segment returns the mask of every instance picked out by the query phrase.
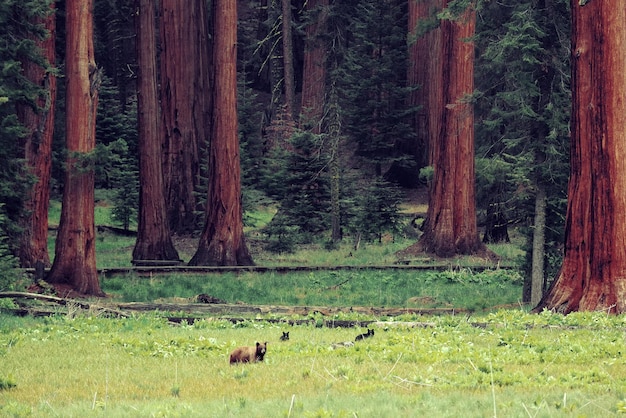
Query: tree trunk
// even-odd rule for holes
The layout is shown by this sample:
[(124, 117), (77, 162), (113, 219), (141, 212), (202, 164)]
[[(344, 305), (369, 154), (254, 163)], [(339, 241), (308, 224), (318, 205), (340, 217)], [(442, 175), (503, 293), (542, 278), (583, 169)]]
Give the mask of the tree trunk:
[(341, 118), (339, 106), (339, 98), (333, 82), (330, 90), (327, 117), (328, 120), (327, 125), (328, 135), (330, 143), (330, 162), (329, 160), (331, 199), (331, 239), (333, 243), (337, 243), (342, 239), (341, 226), (341, 205), (340, 201), (341, 195), (341, 188), (340, 190), (341, 180), (340, 150), (341, 132)]
[(65, 5), (66, 9), (66, 58), (65, 62), (66, 88), (66, 142), (68, 151), (61, 216), (55, 250), (55, 258), (47, 280), (52, 283), (69, 285), (74, 291), (84, 295), (105, 296), (100, 287), (96, 267), (94, 209), (94, 170), (92, 156), (95, 146), (95, 129), (99, 87), (101, 80), (101, 75), (94, 61), (93, 32), (93, 0), (67, 0)]
[[(48, 251), (48, 219), (50, 178), (51, 174), (52, 148), (56, 94), (56, 76), (39, 65), (26, 59), (23, 63), (24, 76), (43, 90), (43, 95), (38, 98), (36, 110), (28, 106), (19, 106), (18, 111), (18, 116), (21, 122), (28, 132), (23, 144), (26, 166), (36, 178), (36, 182), (30, 191), (25, 201), (25, 211), (27, 216), (19, 221), (23, 230), (20, 241), (19, 252), (20, 266), (25, 267), (33, 267), (39, 262), (46, 266), (50, 266), (50, 259)], [(56, 26), (55, 3), (50, 3), (50, 14), (39, 22), (49, 32), (49, 36), (43, 40), (36, 40), (37, 45), (41, 51), (44, 58), (52, 68), (55, 64), (55, 46)]]
[(546, 218), (546, 206), (547, 198), (545, 190), (543, 186), (538, 183), (535, 201), (535, 210), (533, 236), (532, 259), (531, 282), (531, 293), (530, 302), (534, 307), (539, 303), (543, 295), (544, 285), (544, 254), (545, 240)]
[(157, 68), (156, 59), (155, 0), (136, 0), (137, 13), (136, 20), (138, 71), (138, 97), (137, 101), (138, 111), (140, 196), (137, 238), (133, 252), (133, 260), (178, 260), (179, 256), (172, 242), (167, 218), (164, 193), (161, 152), (160, 119), (157, 88)]
[(291, 0), (282, 0), (282, 29), (284, 72), (284, 79), (285, 109), (286, 117), (290, 120), (294, 119), (295, 98), (293, 52), (293, 42), (291, 26), (292, 24)]
[(473, 93), (474, 45), (470, 39), (474, 35), (475, 21), (475, 12), (471, 5), (461, 16), (454, 20), (442, 20), (438, 30), (442, 33), (433, 36), (435, 42), (429, 47), (433, 50), (432, 61), (428, 71), (428, 94), (430, 162), (434, 171), (430, 189), (429, 206), (424, 226), (424, 232), (417, 246), (424, 251), (443, 257), (449, 257), (460, 254), (487, 254), (487, 249), (480, 240), (477, 228), (475, 198), (473, 105), (468, 97)]
[(616, 7), (614, 2), (606, 0), (572, 1), (572, 77), (571, 164), (565, 235), (565, 255), (559, 274), (535, 310), (550, 309), (563, 313), (601, 310), (611, 313), (626, 313), (626, 247), (623, 242), (626, 231), (626, 139), (626, 102), (623, 97), (626, 86), (623, 68), (626, 57), (626, 7)]
[(420, 169), (430, 164), (429, 155), (429, 116), (431, 95), (438, 93), (430, 83), (434, 77), (439, 77), (441, 73), (441, 68), (434, 68), (433, 55), (435, 51), (435, 46), (440, 44), (441, 31), (436, 29), (437, 19), (435, 13), (443, 9), (443, 0), (423, 0), (419, 1), (409, 0), (408, 13), (409, 46), (408, 51), (409, 57), (407, 79), (409, 86), (417, 88), (409, 94), (409, 106), (418, 106), (412, 125), (416, 134), (416, 140), (414, 153)]
[(212, 122), (212, 138), (209, 150), (209, 182), (205, 224), (199, 242), (197, 251), (190, 261), (189, 265), (254, 265), (245, 242), (243, 231), (237, 110), (237, 72), (236, 68), (237, 46), (237, 3), (230, 0), (213, 0), (213, 28), (214, 108)]
[(165, 158), (163, 162), (165, 191), (168, 210), (168, 221), (171, 231), (182, 234), (192, 233), (196, 225), (196, 211), (199, 209), (195, 193), (198, 187), (200, 150), (207, 146), (210, 129), (210, 90), (208, 58), (209, 54), (206, 3), (204, 0), (189, 0), (183, 4), (178, 0), (161, 0), (160, 4), (161, 26), (160, 36), (161, 42), (160, 60), (161, 66), (161, 100), (163, 123)]
[(300, 128), (307, 129), (316, 134), (321, 133), (321, 127), (326, 87), (326, 50), (322, 36), (325, 32), (326, 21), (328, 16), (328, 0), (309, 0), (306, 4), (307, 13), (315, 13), (316, 19), (306, 27), (301, 104), (300, 115)]

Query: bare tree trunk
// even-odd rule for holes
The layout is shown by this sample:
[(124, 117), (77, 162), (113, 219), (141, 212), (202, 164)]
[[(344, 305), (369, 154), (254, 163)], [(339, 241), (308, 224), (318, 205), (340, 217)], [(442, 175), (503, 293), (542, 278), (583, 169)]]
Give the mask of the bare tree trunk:
[(469, 97), (473, 93), (474, 45), (470, 38), (474, 35), (475, 13), (471, 5), (462, 15), (454, 20), (442, 20), (438, 29), (441, 33), (433, 36), (434, 43), (430, 47), (433, 51), (432, 60), (427, 71), (428, 96), (429, 114), (428, 126), (429, 134), (430, 161), (434, 172), (430, 190), (428, 211), (424, 226), (424, 233), (417, 245), (419, 249), (443, 257), (449, 257), (459, 254), (489, 254), (485, 246), (480, 240), (477, 229), (475, 195), (473, 106)]
[(237, 13), (236, 2), (229, 0), (213, 0), (213, 44), (214, 92), (213, 133), (209, 151), (209, 184), (205, 223), (199, 242), (197, 251), (190, 261), (189, 265), (254, 265), (249, 253), (245, 241), (243, 231), (237, 109), (237, 73), (236, 68), (237, 46)]
[(418, 87), (409, 94), (409, 106), (418, 106), (412, 125), (417, 136), (415, 154), (421, 168), (430, 164), (429, 155), (429, 122), (430, 118), (429, 114), (431, 107), (430, 102), (439, 92), (432, 83), (435, 78), (440, 76), (441, 68), (434, 67), (434, 54), (440, 44), (441, 31), (436, 29), (438, 21), (435, 14), (443, 8), (443, 0), (408, 0), (409, 50), (409, 65), (407, 77), (409, 86)]
[[(19, 252), (20, 263), (22, 267), (34, 267), (37, 263), (41, 263), (45, 266), (50, 266), (50, 258), (48, 252), (48, 219), (50, 179), (51, 174), (52, 148), (57, 83), (55, 74), (29, 60), (25, 60), (23, 64), (25, 77), (43, 89), (43, 94), (37, 101), (38, 110), (27, 106), (19, 106), (18, 111), (18, 117), (28, 133), (24, 140), (25, 161), (28, 169), (36, 177), (36, 181), (29, 193), (25, 203), (25, 209), (27, 216), (19, 221), (23, 230), (20, 241)], [(35, 40), (45, 59), (52, 68), (55, 64), (55, 40), (56, 26), (55, 3), (51, 3), (49, 15), (39, 21), (50, 34), (45, 40)]]
[(285, 109), (286, 117), (290, 120), (294, 119), (295, 98), (293, 52), (293, 42), (291, 26), (292, 24), (291, 0), (282, 0), (282, 36), (283, 44), (284, 78)]
[(533, 238), (532, 257), (531, 282), (531, 295), (530, 302), (534, 307), (539, 303), (543, 295), (544, 281), (544, 257), (545, 239), (546, 217), (546, 206), (547, 198), (545, 190), (543, 186), (537, 184), (537, 192), (535, 198), (535, 208)]
[(339, 100), (334, 83), (332, 83), (329, 98), (327, 117), (328, 119), (328, 135), (330, 143), (330, 164), (331, 211), (331, 238), (333, 243), (337, 243), (342, 239), (341, 226), (340, 183), (340, 175), (341, 171), (339, 147), (341, 138), (341, 118), (339, 106)]
[(188, 0), (184, 3), (177, 0), (161, 0), (160, 4), (161, 18), (160, 26), (161, 100), (166, 157), (163, 162), (166, 199), (168, 210), (168, 221), (173, 232), (184, 234), (193, 232), (197, 221), (196, 212), (199, 208), (196, 197), (198, 182), (200, 150), (205, 147), (209, 139), (210, 125), (210, 90), (208, 58), (209, 54), (206, 4), (205, 0)]
[(94, 60), (93, 33), (93, 0), (66, 0), (66, 58), (65, 62), (67, 86), (66, 91), (66, 141), (68, 153), (61, 216), (55, 250), (55, 258), (47, 280), (52, 283), (69, 285), (73, 290), (81, 294), (97, 296), (105, 296), (100, 287), (96, 267), (94, 209), (94, 168), (91, 154), (95, 147), (95, 132), (98, 91), (102, 79)]
[(138, 111), (140, 196), (137, 238), (133, 252), (133, 260), (178, 260), (179, 256), (172, 242), (167, 218), (164, 193), (161, 152), (160, 118), (157, 87), (155, 0), (136, 0), (137, 13), (136, 22), (138, 69)]
[(610, 0), (572, 1), (572, 74), (571, 163), (565, 235), (565, 255), (559, 274), (535, 310), (549, 309), (564, 313), (601, 310), (612, 313), (626, 313), (626, 246), (623, 239), (626, 234), (626, 123), (626, 101), (623, 94), (626, 89), (623, 66), (626, 61), (626, 8), (617, 6)]
[(311, 0), (306, 3), (307, 12), (316, 14), (317, 18), (306, 27), (301, 104), (300, 115), (300, 128), (307, 129), (316, 134), (320, 134), (326, 87), (326, 49), (321, 35), (325, 33), (326, 22), (328, 15), (328, 0)]

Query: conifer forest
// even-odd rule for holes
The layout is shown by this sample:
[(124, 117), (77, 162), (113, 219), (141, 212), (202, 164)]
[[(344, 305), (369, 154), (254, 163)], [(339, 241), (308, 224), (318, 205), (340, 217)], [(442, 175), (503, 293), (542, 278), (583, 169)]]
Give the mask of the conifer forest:
[[(265, 250), (280, 254), (315, 241), (331, 249), (343, 241), (379, 243), (384, 237), (410, 233), (398, 208), (407, 195), (422, 190), (429, 205), (413, 232), (414, 243), (403, 251), (446, 258), (462, 255), (494, 258), (487, 244), (509, 241), (511, 230), (523, 235), (528, 296), (538, 311), (545, 308), (564, 313), (581, 310), (626, 311), (626, 157), (626, 80), (622, 74), (626, 56), (626, 7), (607, 0), (181, 0), (4, 0), (0, 6), (0, 226), (0, 271), (45, 266), (47, 282), (67, 285), (82, 295), (103, 296), (96, 269), (94, 205), (104, 193), (111, 202), (117, 228), (137, 234), (131, 261), (184, 262), (191, 266), (253, 266), (255, 262), (244, 227), (253, 208), (270, 205), (277, 210), (259, 238)], [(49, 251), (48, 214), (51, 200), (62, 204), (53, 255)], [(192, 257), (183, 261), (172, 237), (193, 236), (198, 244)]]

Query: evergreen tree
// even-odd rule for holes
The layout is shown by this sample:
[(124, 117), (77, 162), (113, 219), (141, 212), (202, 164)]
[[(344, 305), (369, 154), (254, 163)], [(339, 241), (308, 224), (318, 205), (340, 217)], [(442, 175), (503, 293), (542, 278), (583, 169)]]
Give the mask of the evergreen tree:
[(0, 3), (0, 39), (4, 40), (0, 49), (0, 150), (0, 202), (5, 203), (0, 209), (0, 214), (6, 215), (6, 222), (1, 223), (2, 234), (8, 238), (6, 243), (13, 252), (17, 251), (20, 230), (18, 221), (24, 213), (24, 200), (28, 191), (35, 180), (24, 168), (24, 151), (21, 147), (21, 141), (27, 133), (17, 116), (16, 106), (28, 106), (34, 109), (38, 109), (37, 100), (41, 94), (41, 89), (25, 76), (22, 61), (28, 60), (47, 68), (47, 64), (36, 47), (35, 38), (43, 39), (47, 34), (43, 26), (34, 23), (32, 17), (45, 17), (50, 11), (48, 0), (37, 0), (25, 2), (18, 0), (7, 0)]
[[(384, 178), (406, 185), (413, 181), (405, 175), (407, 167), (415, 167), (413, 156), (398, 151), (403, 143), (414, 141), (415, 136), (409, 123), (409, 115), (416, 110), (406, 105), (411, 88), (407, 87), (407, 22), (405, 1), (389, 0), (379, 1), (367, 0), (354, 4), (335, 3), (327, 20), (331, 40), (328, 58), (329, 66), (329, 85), (337, 87), (337, 103), (326, 103), (330, 112), (328, 116), (339, 120), (332, 121), (334, 134), (346, 138), (347, 148), (354, 150), (353, 162), (367, 180), (360, 182), (350, 176), (341, 175), (341, 196), (333, 198), (335, 207), (340, 201), (342, 225), (358, 239), (380, 239), (383, 232), (394, 232), (397, 227), (397, 210), (398, 196), (396, 187)], [(348, 168), (335, 167), (331, 175), (336, 176)], [(341, 234), (341, 226), (334, 225), (333, 229), (335, 237)], [(329, 138), (331, 144), (336, 138)], [(331, 158), (339, 158), (332, 153)], [(398, 176), (394, 173), (405, 173)]]
[(376, 177), (381, 177), (393, 162), (407, 157), (396, 153), (396, 144), (401, 141), (411, 140), (414, 136), (408, 121), (408, 116), (412, 110), (406, 108), (407, 98), (410, 91), (406, 84), (407, 47), (406, 40), (406, 1), (392, 0), (363, 0), (352, 8), (347, 33), (347, 47), (338, 74), (334, 76), (339, 82), (341, 105), (344, 112), (346, 133), (350, 135), (357, 146), (356, 153), (370, 168)]
[[(554, 276), (560, 263), (563, 238), (564, 216), (568, 175), (570, 94), (569, 81), (569, 4), (567, 0), (546, 1), (528, 0), (485, 3), (481, 13), (485, 18), (479, 20), (477, 44), (479, 51), (476, 80), (480, 98), (477, 102), (477, 131), (479, 160), (477, 165), (478, 199), (485, 214), (486, 232), (485, 241), (496, 238), (493, 227), (498, 225), (506, 230), (508, 223), (526, 225), (525, 219), (532, 219), (535, 208), (534, 200), (540, 190), (544, 190), (547, 199), (545, 260), (549, 276)], [(525, 269), (530, 272), (533, 228), (523, 229), (528, 241)]]
[(329, 179), (326, 173), (328, 158), (324, 151), (320, 135), (316, 135), (308, 131), (297, 131), (290, 140), (289, 147), (280, 175), (272, 176), (277, 183), (276, 189), (280, 204), (280, 209), (265, 230), (270, 240), (268, 249), (280, 252), (289, 252), (298, 244), (311, 242), (314, 237), (327, 230), (329, 225), (330, 199)]

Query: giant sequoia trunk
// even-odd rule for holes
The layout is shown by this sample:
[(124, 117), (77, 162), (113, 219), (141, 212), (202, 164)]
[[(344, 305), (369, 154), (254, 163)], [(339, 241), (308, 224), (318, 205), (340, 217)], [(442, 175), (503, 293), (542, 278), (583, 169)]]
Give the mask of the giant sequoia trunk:
[(626, 60), (626, 9), (608, 0), (596, 0), (586, 1), (572, 0), (572, 71), (571, 166), (565, 236), (565, 255), (559, 274), (535, 310), (550, 309), (565, 313), (583, 310), (602, 310), (612, 313), (626, 312), (626, 183), (626, 112), (624, 64)]
[(213, 30), (214, 106), (212, 122), (212, 135), (209, 150), (208, 166), (209, 170), (209, 182), (205, 224), (199, 242), (197, 251), (190, 261), (189, 265), (252, 265), (253, 263), (245, 242), (243, 231), (237, 109), (237, 72), (236, 68), (237, 46), (237, 13), (236, 2), (229, 0), (213, 0)]
[(475, 12), (470, 6), (462, 15), (453, 20), (442, 20), (437, 30), (441, 32), (432, 36), (430, 63), (426, 71), (428, 78), (423, 81), (423, 94), (427, 95), (430, 160), (433, 170), (429, 198), (429, 206), (424, 226), (424, 233), (417, 245), (418, 249), (444, 257), (460, 254), (486, 254), (486, 248), (480, 240), (477, 229), (475, 195), (473, 106), (469, 97), (473, 93), (474, 45), (470, 38), (474, 35), (475, 21)]
[[(38, 109), (34, 109), (29, 106), (21, 105), (18, 109), (18, 116), (21, 122), (28, 132), (23, 144), (26, 166), (36, 178), (36, 182), (31, 189), (25, 201), (26, 218), (21, 219), (20, 223), (23, 230), (20, 241), (19, 252), (20, 266), (25, 267), (34, 267), (38, 262), (49, 267), (50, 261), (48, 250), (48, 220), (50, 176), (52, 156), (51, 152), (53, 135), (56, 93), (56, 76), (31, 60), (25, 60), (23, 64), (24, 76), (42, 89), (42, 94), (37, 101)], [(43, 56), (51, 67), (55, 65), (55, 38), (56, 28), (55, 3), (50, 4), (50, 14), (36, 23), (41, 23), (50, 34), (45, 40), (36, 40), (36, 44), (40, 49)]]
[(309, 0), (306, 4), (307, 12), (316, 14), (316, 18), (306, 26), (305, 48), (304, 55), (302, 89), (300, 117), (300, 128), (310, 130), (316, 134), (321, 133), (321, 126), (326, 88), (326, 50), (322, 36), (325, 32), (326, 21), (328, 16), (328, 0)]
[(293, 40), (291, 27), (292, 23), (291, 0), (282, 0), (282, 27), (284, 80), (285, 104), (285, 113), (289, 120), (293, 120), (294, 116), (295, 100), (295, 87), (293, 55)]
[(66, 162), (66, 169), (61, 215), (55, 250), (55, 259), (47, 280), (52, 283), (69, 285), (76, 292), (87, 295), (104, 296), (100, 288), (96, 267), (94, 209), (94, 169), (91, 155), (95, 147), (95, 131), (98, 96), (101, 75), (94, 61), (93, 32), (93, 0), (67, 0), (65, 5), (66, 9), (66, 57), (65, 61), (66, 89), (66, 141), (68, 156)]
[(433, 61), (435, 50), (434, 46), (440, 44), (441, 31), (434, 28), (439, 24), (435, 14), (443, 8), (443, 0), (425, 0), (419, 1), (409, 0), (408, 8), (409, 56), (407, 79), (409, 86), (414, 87), (409, 96), (409, 106), (418, 107), (414, 117), (412, 125), (416, 134), (415, 148), (414, 152), (420, 169), (430, 164), (429, 157), (429, 113), (431, 109), (430, 100), (435, 98), (435, 94), (440, 93), (430, 84), (433, 77), (439, 77), (442, 69), (432, 65), (438, 63)]
[(208, 62), (209, 55), (206, 4), (205, 0), (161, 0), (160, 4), (161, 10), (160, 34), (161, 48), (160, 54), (161, 72), (161, 101), (165, 144), (164, 175), (166, 199), (168, 207), (168, 221), (173, 232), (184, 234), (192, 232), (196, 225), (197, 202), (195, 193), (198, 186), (200, 150), (205, 147), (209, 137), (210, 127), (210, 88)]
[(167, 218), (164, 194), (161, 151), (161, 139), (157, 83), (155, 12), (155, 0), (136, 0), (137, 11), (136, 24), (138, 64), (138, 111), (140, 196), (137, 238), (133, 253), (133, 260), (178, 260), (179, 256), (172, 242)]

